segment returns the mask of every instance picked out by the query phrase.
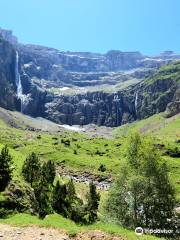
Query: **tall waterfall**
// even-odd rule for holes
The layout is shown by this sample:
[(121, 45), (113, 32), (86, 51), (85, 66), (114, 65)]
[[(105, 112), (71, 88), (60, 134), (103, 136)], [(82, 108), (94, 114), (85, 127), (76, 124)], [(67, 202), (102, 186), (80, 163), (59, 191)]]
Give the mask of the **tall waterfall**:
[(136, 92), (135, 95), (135, 100), (134, 107), (135, 105), (135, 110), (137, 113), (137, 109), (138, 99), (138, 92)]
[(23, 94), (23, 90), (22, 86), (21, 79), (19, 71), (19, 55), (17, 50), (16, 52), (16, 56), (15, 71), (15, 79), (17, 90), (17, 96), (19, 100), (20, 98), (21, 106), (21, 110), (22, 114), (29, 101), (29, 95), (27, 95)]

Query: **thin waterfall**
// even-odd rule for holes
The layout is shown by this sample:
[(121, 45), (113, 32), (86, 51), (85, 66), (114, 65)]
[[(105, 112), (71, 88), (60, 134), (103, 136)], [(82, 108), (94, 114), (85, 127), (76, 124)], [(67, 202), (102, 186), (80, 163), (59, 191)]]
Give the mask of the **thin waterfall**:
[(15, 71), (15, 79), (17, 90), (17, 98), (20, 99), (21, 106), (21, 110), (22, 114), (29, 101), (29, 97), (31, 96), (23, 94), (23, 90), (22, 86), (21, 79), (19, 71), (19, 55), (17, 50), (16, 52), (16, 56)]
[(138, 92), (136, 92), (135, 95), (135, 104), (134, 102), (135, 108), (136, 113), (137, 112), (138, 98)]
[(21, 80), (19, 72), (19, 55), (17, 50), (16, 52), (16, 59), (15, 70), (16, 82), (17, 92), (17, 96), (20, 100), (21, 99), (22, 93), (22, 87)]

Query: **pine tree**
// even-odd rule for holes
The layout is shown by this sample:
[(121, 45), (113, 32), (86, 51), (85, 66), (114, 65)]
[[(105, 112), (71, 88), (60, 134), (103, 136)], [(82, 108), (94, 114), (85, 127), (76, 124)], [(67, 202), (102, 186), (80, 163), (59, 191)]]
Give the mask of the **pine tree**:
[(66, 184), (62, 183), (61, 185), (59, 181), (58, 180), (54, 188), (53, 193), (53, 203), (52, 205), (54, 210), (65, 217), (69, 218), (76, 222), (81, 223), (87, 223), (87, 221), (85, 217), (86, 214), (87, 216), (87, 206), (84, 205), (82, 200), (81, 199), (77, 197), (74, 184), (72, 179)]
[(40, 161), (37, 155), (33, 152), (26, 158), (26, 159), (23, 165), (22, 172), (22, 174), (25, 180), (30, 183), (31, 187), (32, 187), (38, 182), (40, 175), (41, 166)]
[(88, 200), (87, 206), (89, 213), (89, 223), (93, 223), (97, 218), (97, 213), (99, 204), (100, 196), (97, 192), (96, 187), (96, 186), (92, 181), (89, 186), (89, 192), (87, 196), (87, 200)]
[(6, 187), (12, 178), (12, 158), (7, 147), (8, 146), (6, 146), (2, 148), (0, 156), (0, 191), (3, 191)]
[(42, 167), (42, 174), (47, 182), (51, 185), (53, 185), (54, 180), (56, 175), (56, 171), (54, 161), (53, 163), (50, 159), (49, 161), (45, 162)]
[[(83, 203), (83, 201), (79, 198), (77, 197), (75, 188), (74, 183), (72, 179), (70, 179), (67, 184), (67, 197), (66, 199), (67, 203), (68, 217), (73, 220), (77, 222), (81, 222), (83, 215), (81, 214), (85, 214), (83, 212), (84, 207), (82, 207)], [(76, 211), (80, 211), (79, 213)]]
[(69, 216), (68, 212), (69, 204), (67, 200), (67, 188), (66, 184), (60, 184), (60, 183), (58, 180), (54, 188), (53, 193), (52, 201), (53, 209), (58, 213), (64, 216), (64, 217), (68, 217)]
[(49, 214), (53, 212), (52, 205), (52, 189), (50, 185), (46, 180), (45, 182), (43, 176), (37, 184), (36, 182), (36, 185), (34, 189), (36, 198), (37, 202), (38, 200), (39, 210), (39, 214), (40, 218), (44, 218), (47, 214)]
[(52, 192), (53, 184), (55, 176), (55, 168), (54, 164), (50, 161), (48, 161), (43, 164), (39, 172), (39, 182), (38, 180), (34, 186), (35, 194), (35, 195), (39, 205), (39, 214), (40, 218), (44, 218), (47, 214), (49, 214), (53, 212), (52, 203)]
[(71, 178), (67, 184), (67, 194), (68, 200), (70, 205), (74, 203), (72, 202), (75, 202), (77, 199), (75, 188), (74, 184), (72, 179)]

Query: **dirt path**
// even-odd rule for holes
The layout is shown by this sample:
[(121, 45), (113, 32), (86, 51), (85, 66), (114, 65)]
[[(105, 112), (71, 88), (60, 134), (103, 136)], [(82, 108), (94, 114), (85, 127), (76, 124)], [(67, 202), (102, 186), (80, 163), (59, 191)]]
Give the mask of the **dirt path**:
[(15, 227), (8, 225), (0, 224), (0, 240), (2, 239), (3, 240), (67, 240), (69, 239), (65, 232), (54, 229), (46, 228), (40, 228), (35, 226), (29, 227)]
[(25, 227), (16, 227), (8, 225), (2, 224), (0, 224), (0, 240), (127, 240), (124, 238), (112, 236), (109, 235), (97, 230), (95, 231), (91, 231), (80, 233), (75, 236), (70, 238), (63, 230), (59, 230), (50, 228), (44, 228), (35, 226)]

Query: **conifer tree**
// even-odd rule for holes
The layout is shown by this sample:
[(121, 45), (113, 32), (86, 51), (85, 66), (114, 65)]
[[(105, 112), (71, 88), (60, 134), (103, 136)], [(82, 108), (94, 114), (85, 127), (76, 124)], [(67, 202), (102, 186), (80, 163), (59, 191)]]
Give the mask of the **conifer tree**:
[(89, 223), (93, 223), (97, 218), (97, 213), (99, 204), (100, 196), (98, 192), (97, 194), (96, 186), (92, 181), (89, 185), (89, 192), (87, 196), (87, 200), (88, 200), (87, 206), (89, 214)]
[(8, 146), (6, 146), (2, 148), (0, 155), (0, 191), (3, 191), (6, 187), (12, 178), (12, 157), (9, 153), (9, 151), (7, 147)]
[(56, 175), (56, 171), (54, 161), (53, 163), (50, 159), (49, 161), (45, 162), (42, 167), (42, 173), (41, 173), (47, 182), (51, 185), (53, 185), (54, 180)]
[(67, 200), (67, 188), (66, 184), (60, 184), (59, 180), (58, 180), (54, 188), (53, 193), (52, 201), (53, 209), (58, 213), (64, 216), (64, 217), (68, 217), (68, 212), (69, 204)]
[(22, 172), (22, 174), (25, 180), (30, 183), (31, 187), (33, 187), (38, 181), (40, 176), (41, 166), (40, 161), (37, 155), (33, 152), (26, 158), (26, 159), (23, 165)]
[(48, 183), (41, 175), (40, 180), (36, 185), (34, 189), (37, 202), (38, 200), (39, 210), (39, 214), (40, 218), (44, 218), (47, 214), (49, 214), (53, 212), (52, 205), (52, 189), (49, 183)]
[(67, 184), (67, 195), (69, 203), (69, 204), (73, 204), (73, 201), (74, 203), (77, 199), (75, 188), (74, 184), (72, 179), (70, 179)]

